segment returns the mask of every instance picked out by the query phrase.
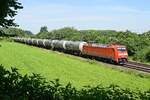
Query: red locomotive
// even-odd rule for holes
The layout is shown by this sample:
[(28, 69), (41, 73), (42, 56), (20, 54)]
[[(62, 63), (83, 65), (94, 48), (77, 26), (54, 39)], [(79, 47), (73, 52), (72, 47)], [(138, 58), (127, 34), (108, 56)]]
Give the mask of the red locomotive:
[(125, 46), (121, 45), (102, 45), (90, 44), (86, 44), (88, 45), (84, 45), (83, 48), (83, 53), (87, 55), (98, 57), (105, 59), (106, 59), (117, 64), (124, 64), (126, 63), (128, 58), (128, 54)]

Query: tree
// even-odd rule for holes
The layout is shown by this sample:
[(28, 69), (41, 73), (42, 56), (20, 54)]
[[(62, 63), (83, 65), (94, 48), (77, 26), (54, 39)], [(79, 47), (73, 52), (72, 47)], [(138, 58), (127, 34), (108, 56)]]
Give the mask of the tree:
[(30, 36), (34, 34), (30, 31), (28, 30), (23, 31), (28, 35), (30, 35)]
[(13, 17), (17, 14), (17, 10), (20, 9), (22, 9), (23, 8), (21, 4), (21, 3), (18, 2), (18, 0), (0, 0), (0, 26), (2, 27), (17, 26), (16, 22), (15, 24), (14, 21)]
[(49, 33), (48, 30), (47, 26), (43, 26), (42, 28), (41, 26), (40, 32), (36, 35), (38, 39), (39, 38), (46, 38), (47, 34)]
[(44, 32), (48, 32), (48, 30), (47, 26), (43, 26), (42, 28), (41, 26), (40, 33)]

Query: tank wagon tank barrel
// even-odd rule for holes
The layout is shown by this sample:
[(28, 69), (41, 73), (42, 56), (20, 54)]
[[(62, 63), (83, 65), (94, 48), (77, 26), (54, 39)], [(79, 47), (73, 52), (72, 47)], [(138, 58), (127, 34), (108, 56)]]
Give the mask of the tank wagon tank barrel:
[(54, 48), (59, 49), (64, 49), (63, 46), (64, 41), (62, 40), (52, 40), (51, 46), (54, 50)]
[(66, 50), (70, 50), (81, 51), (82, 53), (83, 45), (88, 44), (86, 42), (82, 42), (76, 41), (77, 42), (71, 41), (66, 41), (64, 45), (64, 47)]

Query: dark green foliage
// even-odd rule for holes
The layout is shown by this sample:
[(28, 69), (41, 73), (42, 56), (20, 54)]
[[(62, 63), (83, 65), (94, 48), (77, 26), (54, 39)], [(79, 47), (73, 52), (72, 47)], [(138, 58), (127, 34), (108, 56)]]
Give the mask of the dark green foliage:
[(47, 26), (42, 26), (44, 27), (41, 27), (40, 31), (37, 35), (37, 37), (42, 37), (40, 38), (45, 37), (46, 39), (46, 35), (48, 34), (48, 31)]
[(20, 9), (24, 8), (20, 5), (22, 4), (17, 1), (19, 0), (0, 0), (0, 26), (5, 27), (12, 26), (16, 26), (16, 22), (15, 24), (14, 21), (13, 17), (17, 14), (17, 10)]
[[(80, 32), (77, 30), (73, 28), (70, 28), (66, 27), (58, 30), (54, 30), (51, 32), (45, 32), (47, 31), (43, 32), (39, 31), (41, 32), (37, 34), (37, 37), (40, 38), (55, 39), (62, 40), (60, 39), (71, 40), (80, 40)], [(77, 36), (79, 37), (76, 37)]]
[(146, 57), (145, 57), (147, 61), (149, 61), (150, 63), (150, 50), (146, 53)]
[(32, 36), (33, 36), (33, 33), (31, 31), (27, 30), (24, 31), (27, 35)]
[(137, 52), (137, 54), (134, 54), (136, 55), (132, 58), (135, 60), (136, 60), (143, 62), (147, 62), (145, 61), (150, 62), (150, 47), (149, 47), (142, 49), (142, 50)]
[(37, 74), (33, 74), (30, 76), (26, 75), (22, 76), (23, 75), (19, 74), (17, 69), (15, 68), (11, 68), (11, 71), (6, 70), (1, 64), (0, 67), (0, 99), (3, 100), (29, 100), (27, 99), (34, 100), (58, 100), (102, 100), (134, 100), (138, 99), (145, 100), (149, 100), (150, 98), (150, 90), (145, 92), (137, 91), (135, 92), (128, 89), (123, 89), (118, 86), (114, 85), (111, 85), (107, 87), (104, 87), (101, 85), (94, 87), (87, 86), (80, 90), (78, 90), (69, 83), (65, 86), (64, 86), (61, 84), (60, 83), (58, 79), (57, 79), (54, 81), (47, 82), (46, 80), (39, 75)]
[(17, 28), (3, 28), (2, 31), (3, 31), (5, 35), (3, 36), (10, 37), (15, 37), (13, 36), (18, 37), (29, 37), (33, 36), (32, 32), (28, 31), (25, 31), (21, 29)]
[(41, 33), (44, 32), (48, 32), (47, 26), (42, 26), (44, 27), (41, 27), (40, 31)]

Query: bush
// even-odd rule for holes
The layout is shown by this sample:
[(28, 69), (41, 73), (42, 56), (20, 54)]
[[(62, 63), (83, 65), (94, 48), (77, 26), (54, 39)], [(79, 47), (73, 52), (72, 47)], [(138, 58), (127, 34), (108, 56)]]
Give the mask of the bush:
[(140, 91), (136, 92), (132, 91), (129, 89), (123, 89), (118, 86), (114, 85), (110, 85), (109, 87), (104, 87), (101, 85), (94, 87), (87, 86), (80, 90), (78, 90), (69, 83), (65, 86), (61, 85), (58, 79), (48, 82), (38, 74), (33, 74), (30, 76), (26, 75), (22, 76), (23, 75), (19, 74), (17, 69), (15, 68), (11, 68), (11, 71), (7, 70), (1, 65), (0, 68), (0, 99), (3, 100), (7, 99), (8, 100), (12, 99), (13, 100), (24, 99), (39, 100), (43, 99), (45, 100), (49, 99), (60, 100), (82, 100), (86, 99), (99, 100), (126, 100), (124, 99), (131, 100), (141, 99), (144, 100), (150, 100), (150, 90), (148, 91), (142, 92)]
[(0, 42), (3, 41), (8, 41), (10, 42), (15, 41), (11, 38), (7, 37), (0, 37)]
[(142, 50), (137, 52), (135, 56), (132, 58), (135, 60), (137, 60), (141, 62), (150, 62), (150, 48), (146, 48), (142, 49)]

